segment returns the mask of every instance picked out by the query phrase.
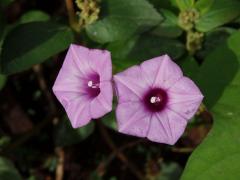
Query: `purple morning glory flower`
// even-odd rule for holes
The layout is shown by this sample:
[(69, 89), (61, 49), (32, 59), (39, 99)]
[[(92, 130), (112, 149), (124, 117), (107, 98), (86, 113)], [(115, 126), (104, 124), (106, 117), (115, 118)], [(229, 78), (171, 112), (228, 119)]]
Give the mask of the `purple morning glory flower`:
[(91, 119), (95, 119), (99, 118), (112, 110), (112, 105), (113, 93), (111, 79), (112, 81), (112, 70), (111, 57), (109, 52), (105, 50), (94, 49), (90, 49), (80, 46), (72, 44), (69, 49), (61, 69), (54, 84), (53, 89), (54, 93), (58, 99), (65, 109), (73, 127), (76, 128), (86, 125)]
[(116, 109), (116, 115), (118, 123), (118, 130), (123, 133), (140, 137), (146, 137), (150, 140), (156, 142), (170, 144), (175, 144), (175, 143), (183, 133), (188, 121), (196, 112), (203, 98), (203, 95), (193, 81), (186, 77), (184, 77), (182, 72), (178, 65), (171, 60), (169, 56), (165, 55), (151, 59), (144, 62), (139, 66), (134, 66), (114, 76), (114, 79), (119, 102)]

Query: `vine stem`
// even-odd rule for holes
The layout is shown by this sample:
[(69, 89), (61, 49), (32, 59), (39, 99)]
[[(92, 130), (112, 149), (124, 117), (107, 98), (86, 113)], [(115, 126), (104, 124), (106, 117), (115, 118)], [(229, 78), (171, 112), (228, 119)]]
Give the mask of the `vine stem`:
[(173, 147), (171, 148), (172, 152), (183, 153), (191, 153), (194, 149), (195, 148), (189, 147), (181, 148)]
[(34, 65), (33, 67), (33, 71), (35, 72), (38, 82), (39, 86), (46, 98), (48, 102), (50, 110), (50, 114), (56, 114), (57, 112), (57, 108), (54, 102), (54, 101), (53, 97), (48, 88), (47, 85), (46, 81), (44, 77), (42, 69), (42, 65), (38, 64), (39, 65)]
[(129, 169), (138, 179), (143, 180), (145, 179), (144, 176), (136, 166), (126, 157), (124, 153), (118, 150), (118, 149), (109, 135), (105, 127), (101, 122), (97, 121), (98, 126), (101, 134), (104, 140), (109, 147), (113, 151), (114, 151), (118, 159), (124, 163)]
[[(54, 101), (53, 97), (48, 88), (42, 69), (42, 65), (36, 65), (33, 67), (33, 71), (35, 72), (40, 88), (45, 96), (48, 102), (50, 110), (50, 113), (53, 117), (52, 122), (58, 122), (59, 120), (57, 116), (57, 108), (54, 102)], [(58, 161), (55, 174), (56, 174), (56, 180), (62, 180), (64, 177), (64, 161), (65, 153), (63, 148), (61, 147), (56, 147), (55, 150), (55, 152), (58, 157)]]
[[(97, 172), (98, 170), (100, 174), (102, 175), (105, 173), (100, 171), (102, 171), (102, 169), (106, 169), (107, 165), (108, 167), (112, 160), (116, 157), (116, 153), (117, 154), (114, 150), (105, 160), (101, 162), (97, 168)], [(123, 145), (124, 146), (119, 147), (118, 150), (119, 152), (123, 152), (125, 150), (129, 148), (131, 148), (141, 143), (145, 142), (145, 140), (144, 139), (141, 139), (131, 142), (128, 143)]]
[(77, 32), (79, 32), (78, 23), (76, 16), (76, 14), (74, 8), (73, 0), (65, 0), (66, 8), (68, 13), (69, 23), (71, 27), (71, 28)]
[(56, 153), (58, 157), (58, 161), (56, 169), (56, 173), (54, 174), (56, 174), (56, 178), (54, 179), (59, 180), (63, 180), (64, 176), (64, 165), (65, 153), (63, 148), (62, 147), (58, 147), (56, 148), (55, 149), (55, 153)]

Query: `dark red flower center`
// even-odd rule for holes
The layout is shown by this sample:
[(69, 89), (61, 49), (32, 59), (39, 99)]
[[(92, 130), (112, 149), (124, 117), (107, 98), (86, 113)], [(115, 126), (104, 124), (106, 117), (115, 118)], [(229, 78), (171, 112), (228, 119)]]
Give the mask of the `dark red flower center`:
[(87, 91), (90, 97), (93, 98), (99, 95), (100, 91), (100, 78), (99, 74), (95, 73), (93, 74), (92, 74), (88, 77), (87, 86)]
[(152, 88), (154, 89), (150, 89), (145, 95), (143, 99), (145, 107), (150, 111), (153, 112), (157, 112), (162, 111), (165, 107), (167, 103), (168, 99), (168, 97), (166, 91), (160, 88)]

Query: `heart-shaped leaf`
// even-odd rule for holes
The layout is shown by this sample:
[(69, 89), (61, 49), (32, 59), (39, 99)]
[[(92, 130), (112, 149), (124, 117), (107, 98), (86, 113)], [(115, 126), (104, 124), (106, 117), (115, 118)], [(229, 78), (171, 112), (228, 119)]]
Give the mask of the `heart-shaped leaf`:
[(69, 44), (73, 42), (73, 34), (70, 28), (63, 25), (58, 24), (48, 21), (50, 22), (33, 22), (25, 24), (21, 24), (8, 33), (4, 41), (2, 48), (1, 59), (0, 63), (1, 72), (4, 74), (10, 74), (22, 71), (27, 69), (36, 64), (40, 63), (46, 60), (50, 57), (68, 48)]
[[(240, 155), (239, 151), (240, 147), (240, 107), (240, 100), (239, 96), (240, 88), (240, 31), (233, 34), (224, 45), (220, 47), (211, 55), (209, 60), (216, 60), (215, 66), (209, 66), (213, 73), (208, 72), (205, 76), (207, 81), (207, 77), (211, 79), (213, 84), (217, 81), (220, 82), (222, 72), (227, 78), (229, 73), (231, 73), (233, 77), (232, 81), (231, 81), (221, 94), (221, 98), (217, 102), (212, 108), (214, 123), (213, 128), (200, 146), (194, 151), (189, 160), (181, 179), (184, 180), (190, 180), (195, 179), (195, 180), (218, 179), (237, 179), (240, 175), (239, 167), (240, 169)], [(219, 67), (225, 67), (227, 63), (234, 65), (236, 69), (233, 70), (234, 74), (229, 70), (232, 70), (228, 68), (224, 69), (219, 69)], [(219, 55), (217, 54), (223, 55), (223, 51), (229, 55), (224, 58), (226, 63), (222, 61), (218, 62)], [(214, 90), (212, 89), (210, 94), (206, 94), (206, 99), (212, 96)], [(218, 86), (213, 87), (217, 93), (218, 90)], [(217, 79), (215, 74), (218, 73), (220, 79)], [(215, 78), (215, 79), (211, 78), (212, 74)]]
[[(204, 10), (204, 12), (197, 21), (196, 24), (196, 28), (198, 31), (205, 32), (209, 31), (217, 27), (229, 22), (239, 15), (240, 13), (240, 1), (236, 0), (216, 0), (213, 2), (205, 3), (205, 6), (201, 5), (203, 6), (199, 7), (199, 8)], [(199, 3), (202, 1), (206, 1), (204, 0), (200, 0)]]
[(100, 43), (104, 43), (127, 39), (135, 34), (141, 33), (158, 24), (162, 19), (161, 15), (160, 15), (148, 1), (144, 0), (133, 0), (129, 1), (123, 0), (108, 0), (104, 3), (106, 3), (107, 11), (109, 12), (108, 16), (101, 20), (95, 23), (90, 25), (86, 28), (88, 36), (93, 40)]

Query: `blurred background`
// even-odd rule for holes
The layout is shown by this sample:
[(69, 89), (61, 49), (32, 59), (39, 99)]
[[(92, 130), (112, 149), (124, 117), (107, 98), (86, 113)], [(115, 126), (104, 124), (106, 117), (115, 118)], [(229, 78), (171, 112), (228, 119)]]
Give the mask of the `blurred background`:
[[(115, 180), (122, 180), (147, 179), (152, 180), (205, 179), (240, 179), (240, 173), (240, 111), (240, 73), (239, 69), (240, 55), (240, 0), (234, 0), (60, 0), (0, 0), (0, 180), (79, 180), (84, 179), (100, 180), (104, 179)], [(71, 43), (82, 45), (91, 48), (108, 49), (112, 53), (113, 69), (114, 74), (143, 61), (167, 53), (175, 62), (181, 66), (185, 75), (192, 78), (199, 86), (205, 97), (204, 102), (178, 142), (173, 146), (151, 142), (147, 140), (118, 133), (114, 112), (108, 114), (99, 120), (95, 120), (86, 126), (78, 129), (72, 128), (64, 110), (53, 94), (51, 89), (65, 57), (67, 49)]]

